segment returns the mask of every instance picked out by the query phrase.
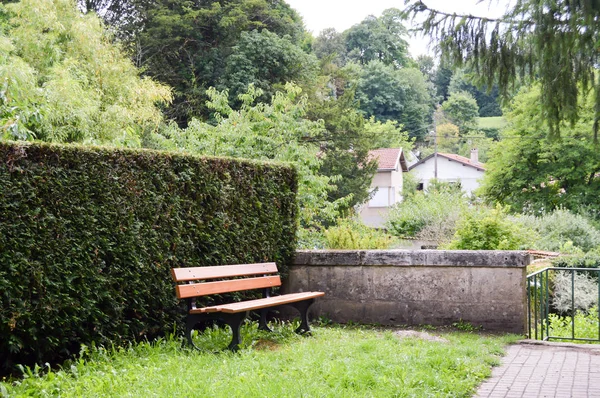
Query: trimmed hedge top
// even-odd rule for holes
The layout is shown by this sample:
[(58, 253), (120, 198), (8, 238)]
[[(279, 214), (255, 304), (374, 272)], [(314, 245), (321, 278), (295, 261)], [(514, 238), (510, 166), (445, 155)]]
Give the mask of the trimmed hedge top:
[(284, 274), (295, 250), (297, 175), (291, 166), (221, 158), (209, 158), (154, 151), (0, 142), (0, 337), (0, 365), (5, 371), (18, 364), (60, 360), (79, 351), (80, 344), (115, 344), (164, 334), (182, 319), (170, 275), (170, 267), (197, 266), (276, 261)]

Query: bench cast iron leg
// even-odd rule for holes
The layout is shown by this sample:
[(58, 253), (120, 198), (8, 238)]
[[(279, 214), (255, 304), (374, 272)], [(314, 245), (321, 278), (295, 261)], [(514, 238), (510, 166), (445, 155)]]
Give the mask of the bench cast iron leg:
[(239, 313), (227, 314), (227, 316), (223, 316), (223, 321), (228, 325), (229, 325), (232, 330), (232, 339), (230, 344), (228, 348), (233, 351), (237, 351), (239, 347), (238, 347), (241, 342), (240, 333), (241, 324), (246, 317), (248, 312), (241, 312)]
[(308, 321), (308, 314), (307, 316), (308, 308), (314, 303), (314, 299), (307, 300), (298, 302), (290, 304), (292, 306), (297, 309), (300, 313), (301, 324), (295, 331), (296, 333), (301, 334), (309, 333), (310, 329)]
[(266, 308), (260, 310), (260, 316), (259, 325), (258, 329), (263, 331), (272, 332), (272, 330), (268, 327), (267, 322), (267, 317), (268, 309)]

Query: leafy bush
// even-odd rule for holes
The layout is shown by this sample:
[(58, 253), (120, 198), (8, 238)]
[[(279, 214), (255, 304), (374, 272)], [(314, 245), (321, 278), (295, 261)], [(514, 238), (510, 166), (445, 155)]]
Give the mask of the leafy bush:
[[(575, 310), (580, 310), (587, 311), (593, 306), (598, 304), (598, 279), (587, 272), (576, 272), (572, 277), (571, 272), (563, 271), (556, 271), (553, 280), (553, 287), (552, 304), (555, 309), (562, 313), (570, 311), (574, 305)], [(572, 299), (574, 294), (574, 304)], [(574, 293), (572, 290), (574, 285)]]
[(294, 169), (287, 166), (229, 159), (207, 158), (151, 151), (114, 150), (105, 148), (9, 143), (0, 143), (0, 295), (0, 372), (9, 370), (16, 363), (28, 364), (59, 360), (78, 352), (80, 344), (116, 344), (161, 335), (182, 320), (183, 313), (178, 306), (170, 273), (171, 267), (212, 265), (276, 260), (284, 272), (293, 255), (295, 248), (297, 178)]
[(387, 227), (391, 234), (400, 237), (414, 237), (431, 239), (441, 241), (450, 240), (455, 231), (456, 225), (461, 213), (467, 206), (466, 199), (462, 197), (462, 192), (448, 189), (431, 190), (426, 194), (419, 192), (393, 207), (390, 212)]
[(586, 253), (581, 253), (565, 256), (559, 257), (552, 260), (552, 265), (555, 267), (562, 267), (585, 268), (600, 268), (600, 251), (591, 251)]
[(325, 248), (330, 249), (345, 249), (349, 250), (360, 249), (387, 249), (396, 241), (393, 237), (385, 233), (369, 227), (354, 219), (345, 219), (343, 220), (338, 220), (338, 224), (329, 228), (324, 232), (325, 242)]
[(493, 209), (485, 208), (481, 208), (467, 212), (459, 222), (457, 228), (454, 238), (446, 248), (450, 249), (479, 250), (514, 250), (527, 248), (533, 238), (532, 231), (527, 229), (518, 219), (507, 219), (507, 215), (501, 207), (497, 207)]
[(560, 251), (568, 242), (572, 242), (572, 246), (585, 252), (600, 247), (600, 232), (586, 217), (572, 213), (570, 210), (558, 209), (551, 213), (540, 217), (528, 217), (528, 222), (538, 231), (540, 238), (535, 244), (536, 248), (541, 250)]
[[(574, 318), (575, 330), (575, 337), (579, 338), (598, 339), (598, 324), (599, 320), (598, 313), (598, 307), (594, 306), (587, 311), (577, 311)], [(550, 336), (559, 337), (565, 337), (570, 338), (572, 333), (572, 328), (571, 317), (562, 317), (557, 314), (550, 313), (549, 316), (549, 322)]]

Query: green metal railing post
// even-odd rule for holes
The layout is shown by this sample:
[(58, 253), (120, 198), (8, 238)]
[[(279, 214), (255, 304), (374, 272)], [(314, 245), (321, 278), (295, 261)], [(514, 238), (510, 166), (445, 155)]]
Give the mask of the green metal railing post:
[(574, 285), (574, 281), (575, 271), (571, 269), (572, 292), (572, 310), (571, 314), (572, 320), (572, 338), (574, 341), (575, 337), (575, 300)]
[(546, 336), (549, 341), (550, 332), (549, 327), (549, 318), (548, 320), (549, 314), (549, 273), (548, 269), (546, 269), (545, 276), (546, 276), (545, 285), (545, 291), (546, 309), (545, 313), (546, 325)]
[(533, 292), (533, 315), (535, 323), (535, 338), (537, 341), (537, 323), (538, 325), (537, 318), (537, 309), (538, 311), (537, 302), (537, 275), (536, 275), (534, 280), (533, 281), (533, 288), (535, 289)]

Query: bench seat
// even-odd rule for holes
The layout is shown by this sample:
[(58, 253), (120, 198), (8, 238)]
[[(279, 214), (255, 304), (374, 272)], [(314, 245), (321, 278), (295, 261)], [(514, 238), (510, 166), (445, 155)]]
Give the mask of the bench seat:
[(239, 302), (195, 309), (189, 310), (189, 314), (218, 312), (231, 313), (235, 313), (247, 311), (252, 311), (260, 309), (283, 305), (306, 300), (324, 296), (324, 292), (301, 292), (265, 298)]

